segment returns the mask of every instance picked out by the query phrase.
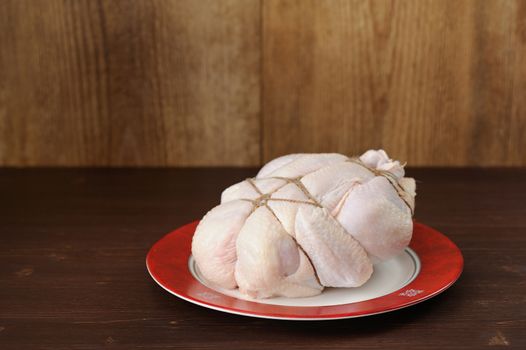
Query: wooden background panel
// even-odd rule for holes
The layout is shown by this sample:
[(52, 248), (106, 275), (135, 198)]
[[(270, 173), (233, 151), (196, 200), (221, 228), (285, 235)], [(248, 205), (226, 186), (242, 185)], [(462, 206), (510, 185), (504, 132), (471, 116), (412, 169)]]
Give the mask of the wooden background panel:
[(353, 155), (368, 148), (385, 148), (391, 155), (414, 165), (526, 165), (522, 149), (526, 148), (526, 21), (526, 1), (514, 0), (432, 0), (384, 1), (348, 0), (318, 1), (283, 0), (173, 1), (8, 0), (0, 2), (0, 121), (0, 165), (133, 166), (255, 165), (284, 153), (336, 151)]
[(186, 0), (182, 1), (30, 1), (9, 0), (0, 2), (0, 164), (21, 166), (30, 165), (113, 165), (254, 165), (260, 162), (259, 116), (260, 76), (260, 8), (258, 0), (199, 1)]
[(521, 1), (303, 1), (269, 0), (263, 2), (264, 47), (263, 51), (264, 161), (285, 153), (332, 151), (354, 154), (368, 148), (384, 147), (393, 156), (407, 161), (412, 165), (526, 165), (526, 156), (520, 153), (526, 146), (526, 106), (524, 97), (526, 92), (526, 3)]

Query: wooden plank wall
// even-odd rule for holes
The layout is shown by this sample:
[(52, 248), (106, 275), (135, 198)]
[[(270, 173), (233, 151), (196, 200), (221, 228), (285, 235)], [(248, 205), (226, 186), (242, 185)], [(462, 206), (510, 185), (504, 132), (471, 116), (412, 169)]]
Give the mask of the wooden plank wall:
[(103, 166), (142, 165), (257, 165), (260, 161), (260, 5), (258, 0), (161, 1), (23, 0), (0, 1), (0, 100), (0, 163), (8, 165), (99, 165)]
[(0, 6), (0, 164), (10, 166), (152, 166), (256, 165), (289, 152), (337, 152), (355, 154), (369, 148), (385, 148), (391, 155), (414, 165), (526, 165), (526, 10), (526, 0), (423, 0), (389, 1), (343, 0), (223, 0), (219, 1), (167, 0), (108, 1), (74, 0), (4, 0)]

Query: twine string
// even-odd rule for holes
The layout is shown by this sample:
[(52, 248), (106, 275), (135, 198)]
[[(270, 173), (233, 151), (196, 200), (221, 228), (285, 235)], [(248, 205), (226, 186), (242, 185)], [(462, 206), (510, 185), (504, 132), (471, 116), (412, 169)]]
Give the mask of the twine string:
[(395, 176), (390, 172), (385, 170), (381, 170), (369, 167), (357, 158), (349, 158), (347, 161), (361, 166), (373, 173), (376, 176), (382, 176), (386, 178), (386, 179), (393, 187), (402, 201), (406, 204), (410, 211), (412, 216), (414, 215), (414, 210), (403, 195), (408, 193), (398, 182)]

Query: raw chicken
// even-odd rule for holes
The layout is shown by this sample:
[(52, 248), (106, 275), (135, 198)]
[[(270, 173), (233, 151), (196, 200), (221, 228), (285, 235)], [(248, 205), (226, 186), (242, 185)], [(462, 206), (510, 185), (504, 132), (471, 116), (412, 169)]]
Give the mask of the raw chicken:
[(229, 187), (222, 194), (220, 204), (205, 215), (198, 226), (192, 242), (192, 253), (203, 276), (213, 284), (229, 289), (239, 288), (242, 293), (254, 298), (266, 298), (275, 296), (302, 297), (317, 295), (326, 287), (357, 287), (365, 283), (372, 275), (374, 263), (396, 256), (408, 245), (412, 234), (412, 214), (414, 210), (415, 179), (404, 177), (403, 165), (389, 158), (384, 150), (369, 150), (358, 158), (349, 158), (340, 154), (293, 154), (277, 158), (266, 164), (255, 177)]

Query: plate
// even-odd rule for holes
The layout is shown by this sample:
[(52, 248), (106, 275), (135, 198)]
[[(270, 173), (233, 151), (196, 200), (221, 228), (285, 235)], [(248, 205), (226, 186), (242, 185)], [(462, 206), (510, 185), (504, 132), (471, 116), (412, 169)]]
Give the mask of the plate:
[(326, 320), (359, 317), (387, 312), (410, 306), (428, 299), (444, 291), (458, 279), (463, 269), (463, 257), (457, 246), (443, 234), (423, 224), (415, 222), (411, 244), (399, 256), (375, 265), (373, 274), (369, 281), (359, 288), (326, 288), (320, 295), (306, 298), (287, 298), (281, 297), (257, 300), (244, 296), (236, 290), (227, 290), (210, 285), (202, 276), (191, 255), (191, 243), (198, 221), (181, 227), (170, 233), (153, 245), (146, 258), (147, 269), (154, 280), (167, 291), (185, 300), (204, 307), (229, 313), (262, 318), (292, 320)]

